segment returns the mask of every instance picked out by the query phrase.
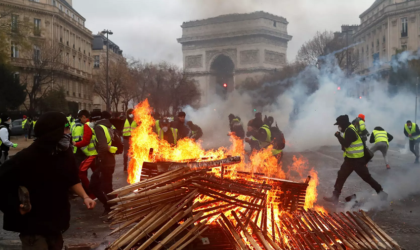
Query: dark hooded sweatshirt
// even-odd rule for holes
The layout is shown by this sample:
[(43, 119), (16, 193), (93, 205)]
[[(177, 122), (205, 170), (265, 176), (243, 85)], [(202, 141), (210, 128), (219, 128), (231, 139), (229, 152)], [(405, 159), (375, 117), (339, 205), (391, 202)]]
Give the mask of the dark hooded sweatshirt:
[[(373, 132), (370, 137), (370, 143), (375, 143), (375, 138)], [(387, 133), (388, 141), (389, 142), (391, 142), (393, 140), (393, 136), (391, 134)], [(383, 128), (378, 126), (379, 127), (375, 127), (374, 130), (381, 131), (386, 131)]]
[(95, 124), (94, 129), (96, 137), (97, 138), (96, 149), (98, 153), (98, 159), (103, 167), (114, 167), (116, 163), (115, 162), (115, 154), (110, 153), (109, 151), (108, 142), (105, 133), (103, 129), (100, 125), (105, 125), (103, 126), (107, 127), (110, 132), (111, 140), (113, 137), (114, 130), (110, 127), (112, 127), (112, 125), (110, 121), (106, 119), (102, 120), (96, 121)]
[[(342, 149), (344, 152), (346, 147), (347, 149), (352, 143), (358, 139), (358, 136), (356, 132), (352, 129), (346, 129), (352, 124), (348, 123), (345, 123), (347, 124), (339, 124), (345, 133), (345, 138), (341, 137), (342, 136), (337, 136), (337, 138), (342, 147)], [(345, 160), (348, 161), (353, 161), (358, 160), (360, 159), (356, 159), (345, 157)]]
[[(4, 230), (19, 232), (27, 234), (46, 235), (59, 233), (68, 229), (70, 220), (70, 204), (68, 198), (68, 189), (79, 183), (78, 170), (71, 146), (62, 152), (57, 149), (58, 142), (63, 134), (64, 122), (67, 122), (64, 115), (55, 111), (50, 120), (45, 121), (43, 125), (40, 121), (35, 130), (40, 137), (27, 148), (19, 152), (11, 159), (5, 162), (0, 169), (0, 209), (4, 214), (3, 226)], [(19, 207), (20, 203), (18, 195), (18, 186), (25, 186), (29, 191), (32, 208), (30, 212), (24, 215), (19, 214)], [(43, 126), (51, 124), (54, 125), (56, 118), (64, 120), (62, 127), (53, 131), (47, 126)], [(42, 127), (45, 127), (45, 131), (42, 131)]]

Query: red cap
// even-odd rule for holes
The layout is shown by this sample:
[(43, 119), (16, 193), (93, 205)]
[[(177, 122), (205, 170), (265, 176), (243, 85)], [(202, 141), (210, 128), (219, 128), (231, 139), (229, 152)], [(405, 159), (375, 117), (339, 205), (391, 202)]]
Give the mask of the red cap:
[(27, 116), (25, 115), (23, 115), (23, 118), (27, 118)]
[(359, 114), (358, 117), (362, 119), (364, 122), (365, 120), (365, 115), (361, 114)]

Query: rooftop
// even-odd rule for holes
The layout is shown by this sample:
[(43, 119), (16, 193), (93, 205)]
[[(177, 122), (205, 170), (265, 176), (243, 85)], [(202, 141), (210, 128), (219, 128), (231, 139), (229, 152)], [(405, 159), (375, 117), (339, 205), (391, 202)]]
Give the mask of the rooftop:
[(361, 18), (368, 13), (373, 9), (377, 7), (379, 5), (385, 1), (386, 0), (375, 0), (375, 2), (365, 11), (359, 16)]
[(71, 6), (73, 5), (71, 5), (65, 0), (59, 0), (59, 2), (65, 6), (70, 10), (74, 12), (78, 15), (85, 21), (87, 20)]
[(233, 14), (223, 15), (206, 19), (198, 20), (194, 21), (184, 22), (181, 27), (186, 28), (206, 25), (211, 24), (217, 24), (221, 23), (232, 22), (248, 20), (252, 20), (262, 18), (268, 19), (286, 24), (288, 24), (287, 20), (285, 18), (261, 11), (256, 12), (243, 14)]

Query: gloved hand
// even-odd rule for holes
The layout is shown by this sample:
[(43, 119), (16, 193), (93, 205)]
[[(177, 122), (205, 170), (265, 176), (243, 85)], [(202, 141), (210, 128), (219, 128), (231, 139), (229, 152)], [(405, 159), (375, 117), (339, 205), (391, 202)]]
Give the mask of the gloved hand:
[(13, 148), (17, 148), (18, 144), (14, 143), (13, 146)]
[(335, 132), (334, 136), (335, 134), (335, 137), (339, 137), (340, 136), (340, 132), (336, 131), (338, 132)]

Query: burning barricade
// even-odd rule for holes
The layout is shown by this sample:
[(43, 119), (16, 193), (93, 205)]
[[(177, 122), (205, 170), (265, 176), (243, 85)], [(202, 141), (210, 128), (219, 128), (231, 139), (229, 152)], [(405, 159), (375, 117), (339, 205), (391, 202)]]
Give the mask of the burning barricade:
[[(151, 131), (155, 121), (149, 116), (148, 103), (139, 104), (134, 116), (143, 122), (134, 132), (131, 144), (131, 157), (129, 179), (130, 185), (114, 191), (111, 195), (119, 195), (111, 201), (113, 211), (109, 214), (113, 225), (119, 225), (111, 234), (123, 235), (110, 245), (109, 250), (125, 249), (255, 249), (332, 249), (401, 249), (398, 245), (364, 213), (335, 213), (329, 214), (313, 208), (316, 198), (317, 173), (313, 170), (305, 171), (312, 176), (299, 181), (285, 180), (286, 175), (278, 165), (276, 159), (267, 153), (270, 149), (251, 155), (251, 166), (245, 166), (243, 143), (232, 138), (233, 146), (229, 149), (205, 151), (199, 145), (187, 140), (181, 142), (175, 147), (157, 139), (156, 135)], [(305, 164), (304, 159), (294, 158), (294, 166), (303, 178), (302, 168)], [(196, 241), (199, 237), (203, 243), (198, 247)]]

